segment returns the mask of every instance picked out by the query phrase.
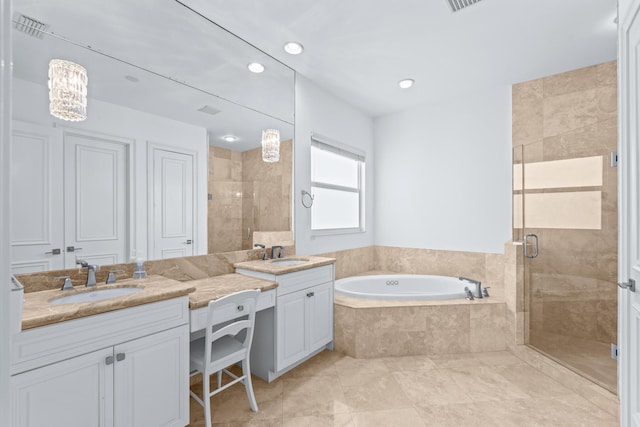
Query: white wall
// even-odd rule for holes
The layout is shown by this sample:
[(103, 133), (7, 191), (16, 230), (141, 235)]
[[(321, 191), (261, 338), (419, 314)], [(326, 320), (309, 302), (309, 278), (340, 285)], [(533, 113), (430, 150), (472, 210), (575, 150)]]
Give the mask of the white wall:
[(135, 218), (130, 249), (136, 251), (138, 256), (148, 258), (147, 229), (148, 220), (147, 201), (147, 143), (155, 143), (197, 152), (197, 182), (200, 184), (194, 193), (197, 202), (194, 236), (194, 251), (198, 254), (205, 254), (207, 250), (207, 194), (208, 146), (206, 129), (181, 122), (104, 102), (94, 99), (88, 99), (87, 120), (80, 122), (65, 122), (50, 115), (48, 109), (48, 90), (46, 86), (13, 78), (13, 119), (21, 120), (47, 126), (53, 125), (105, 134), (131, 140), (134, 146), (132, 155), (133, 167), (133, 214)]
[[(296, 250), (300, 254), (316, 254), (334, 251), (368, 246), (373, 244), (374, 215), (373, 202), (374, 197), (373, 188), (374, 155), (373, 144), (373, 120), (367, 115), (330, 94), (299, 74), (296, 78), (294, 165), (294, 218)], [(303, 207), (301, 203), (301, 190), (310, 191), (310, 133), (317, 133), (334, 140), (366, 151), (365, 204), (366, 215), (365, 222), (366, 232), (352, 234), (321, 236), (312, 236), (310, 232), (310, 210)]]
[(511, 236), (511, 90), (510, 85), (482, 90), (459, 99), (451, 99), (437, 105), (378, 118), (375, 122), (375, 155), (377, 160), (375, 175), (375, 244), (391, 246), (494, 253), (502, 253), (504, 244)]
[(10, 373), (10, 358), (12, 347), (10, 328), (10, 273), (10, 225), (9, 221), (10, 213), (10, 148), (11, 126), (11, 45), (13, 28), (11, 23), (12, 15), (11, 0), (0, 0), (0, 142), (0, 425), (7, 426), (11, 424), (10, 409), (10, 391), (9, 387)]

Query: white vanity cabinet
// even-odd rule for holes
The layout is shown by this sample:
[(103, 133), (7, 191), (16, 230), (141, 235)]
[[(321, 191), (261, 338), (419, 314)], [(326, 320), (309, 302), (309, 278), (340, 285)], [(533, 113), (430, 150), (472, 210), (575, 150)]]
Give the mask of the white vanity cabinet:
[(332, 283), (324, 283), (312, 287), (280, 296), (277, 300), (277, 352), (276, 369), (280, 371), (304, 359), (309, 355), (333, 341), (333, 304)]
[(16, 334), (15, 350), (12, 358), (11, 397), (13, 427), (53, 426), (104, 427), (186, 426), (189, 422), (188, 401), (189, 379), (189, 333), (187, 296), (175, 299), (134, 307), (32, 329)]
[(333, 346), (333, 301), (334, 265), (330, 264), (295, 272), (278, 275), (237, 268), (238, 273), (277, 282), (275, 313), (262, 312), (257, 315), (251, 361), (253, 373), (268, 381), (271, 381), (322, 350)]

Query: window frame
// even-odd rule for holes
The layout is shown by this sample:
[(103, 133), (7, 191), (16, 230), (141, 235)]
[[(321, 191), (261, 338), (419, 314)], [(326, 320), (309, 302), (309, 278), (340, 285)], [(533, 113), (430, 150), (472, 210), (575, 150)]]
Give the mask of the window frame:
[[(358, 194), (358, 227), (346, 227), (315, 229), (313, 227), (313, 205), (310, 209), (311, 220), (309, 225), (312, 236), (364, 233), (366, 231), (365, 226), (365, 184), (366, 156), (365, 152), (356, 148), (336, 141), (318, 134), (312, 132), (311, 136), (310, 165), (310, 189), (312, 193), (314, 188), (318, 188)], [(313, 167), (313, 148), (326, 151), (357, 161), (357, 187), (352, 187), (326, 183), (319, 181), (314, 181), (311, 176)]]

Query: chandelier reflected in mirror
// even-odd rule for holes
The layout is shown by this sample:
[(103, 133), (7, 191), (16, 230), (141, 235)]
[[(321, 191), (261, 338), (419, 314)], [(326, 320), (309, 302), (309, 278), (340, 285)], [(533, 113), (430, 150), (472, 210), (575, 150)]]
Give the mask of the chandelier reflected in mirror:
[(63, 120), (72, 121), (81, 121), (86, 119), (87, 97), (87, 87), (88, 79), (86, 69), (80, 65), (69, 61), (58, 59), (52, 59), (49, 64), (49, 88), (50, 112), (53, 116)]
[(264, 162), (274, 163), (279, 161), (280, 135), (279, 130), (275, 129), (266, 129), (262, 131), (262, 158)]

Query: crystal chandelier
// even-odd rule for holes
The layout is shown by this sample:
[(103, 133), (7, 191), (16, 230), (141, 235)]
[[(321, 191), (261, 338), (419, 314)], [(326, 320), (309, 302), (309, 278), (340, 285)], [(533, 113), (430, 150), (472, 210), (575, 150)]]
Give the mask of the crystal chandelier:
[(75, 63), (69, 61), (57, 59), (52, 59), (49, 64), (49, 85), (50, 113), (54, 116), (61, 119), (69, 121), (81, 121), (86, 119), (87, 95), (87, 72), (85, 68)]
[(280, 137), (279, 131), (275, 129), (266, 129), (262, 131), (262, 157), (263, 161), (271, 163), (279, 161), (279, 157)]

